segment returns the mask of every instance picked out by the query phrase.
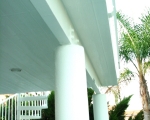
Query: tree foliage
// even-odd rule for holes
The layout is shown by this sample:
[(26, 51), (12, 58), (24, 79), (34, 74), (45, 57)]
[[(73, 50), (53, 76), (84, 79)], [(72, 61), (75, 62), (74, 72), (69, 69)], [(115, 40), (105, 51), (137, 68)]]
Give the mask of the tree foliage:
[(44, 109), (42, 112), (42, 120), (55, 120), (55, 94), (53, 90), (49, 95), (48, 98), (48, 109)]
[[(142, 16), (140, 24), (136, 24), (129, 18), (119, 12), (117, 12), (117, 18), (122, 29), (121, 30), (121, 37), (119, 41), (119, 54), (120, 58), (124, 60), (126, 63), (131, 62), (136, 69), (137, 71), (136, 73), (139, 78), (140, 89), (140, 93), (142, 100), (142, 102), (144, 113), (146, 113), (150, 115), (149, 108), (149, 104), (148, 102), (150, 98), (149, 99), (149, 95), (147, 85), (145, 78), (145, 74), (150, 67), (150, 58), (149, 60), (150, 54), (150, 12)], [(130, 70), (129, 72), (128, 70), (128, 76), (129, 74), (129, 73), (135, 73)], [(146, 118), (147, 115), (145, 115), (145, 120), (146, 119), (150, 119), (150, 117), (148, 118)], [(133, 74), (130, 74), (131, 75)]]
[(133, 77), (134, 77), (134, 73), (130, 70), (127, 68), (125, 68), (123, 72), (120, 73), (120, 75), (118, 83), (125, 82), (130, 82)]
[(94, 90), (90, 88), (87, 89), (88, 93), (88, 100), (89, 112), (89, 116), (90, 120), (94, 120), (93, 108), (92, 97), (94, 93)]
[(150, 17), (149, 16), (145, 16), (141, 19), (143, 22), (143, 24), (131, 24), (131, 22), (129, 18), (128, 18), (124, 15), (119, 12), (117, 14), (118, 21), (119, 20), (121, 25), (123, 28), (121, 35), (121, 38), (119, 42), (119, 47), (120, 47), (119, 51), (120, 57), (126, 61), (126, 62), (130, 62), (139, 58), (141, 62), (142, 61), (146, 60), (146, 58), (148, 58), (150, 54), (150, 41), (149, 43), (150, 37), (149, 28), (145, 27), (150, 25), (145, 21), (149, 20)]
[(142, 109), (137, 115), (133, 117), (134, 116), (130, 116), (128, 120), (144, 120), (144, 115)]
[(118, 84), (114, 86), (109, 86), (105, 93), (105, 94), (109, 93), (113, 93), (113, 94), (115, 98), (115, 103), (117, 104), (120, 100), (121, 102), (121, 94), (120, 93), (122, 85), (125, 84), (126, 84), (127, 86), (128, 82), (129, 84), (132, 78), (133, 76), (134, 78), (134, 73), (130, 70), (127, 68), (125, 68), (124, 71), (123, 70), (120, 74), (120, 76), (118, 80)]
[(142, 110), (132, 119), (135, 120), (143, 120), (144, 118), (143, 111)]
[(130, 104), (128, 104), (132, 96), (133, 95), (130, 96), (125, 98), (116, 105), (113, 109), (109, 111), (109, 120), (124, 120), (124, 115), (125, 111), (129, 105)]

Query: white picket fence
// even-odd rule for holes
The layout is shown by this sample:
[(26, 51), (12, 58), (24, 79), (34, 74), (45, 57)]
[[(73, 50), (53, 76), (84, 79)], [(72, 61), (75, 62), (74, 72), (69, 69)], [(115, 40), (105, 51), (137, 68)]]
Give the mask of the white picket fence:
[(0, 120), (25, 120), (36, 119), (40, 119), (42, 116), (42, 109), (44, 109), (48, 108), (47, 98), (50, 92), (48, 91), (44, 92), (36, 92), (23, 93), (15, 94), (6, 99), (1, 102), (0, 103)]

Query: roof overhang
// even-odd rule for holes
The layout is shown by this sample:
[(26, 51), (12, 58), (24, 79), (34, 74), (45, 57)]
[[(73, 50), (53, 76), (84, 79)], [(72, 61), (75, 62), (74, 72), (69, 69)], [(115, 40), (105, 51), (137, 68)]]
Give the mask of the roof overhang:
[[(115, 36), (111, 35), (110, 22), (108, 17), (107, 6), (105, 0), (78, 0), (74, 1), (68, 0), (38, 0), (13, 1), (9, 1), (2, 1), (0, 9), (0, 29), (1, 33), (0, 40), (0, 57), (1, 55), (0, 64), (0, 93), (11, 93), (33, 91), (53, 90), (55, 78), (54, 73), (55, 68), (54, 63), (55, 62), (54, 58), (55, 50), (58, 46), (71, 43), (72, 44), (78, 44), (82, 45), (85, 49), (86, 65), (87, 72), (88, 86), (93, 86), (93, 80), (96, 82), (97, 86), (103, 86), (114, 85), (117, 83), (116, 70), (116, 66), (118, 63), (116, 58), (117, 54), (114, 45), (117, 45)], [(13, 68), (20, 68), (22, 72), (12, 72), (10, 69)], [(116, 26), (111, 29), (115, 31), (116, 36)], [(113, 21), (115, 24), (115, 19)]]

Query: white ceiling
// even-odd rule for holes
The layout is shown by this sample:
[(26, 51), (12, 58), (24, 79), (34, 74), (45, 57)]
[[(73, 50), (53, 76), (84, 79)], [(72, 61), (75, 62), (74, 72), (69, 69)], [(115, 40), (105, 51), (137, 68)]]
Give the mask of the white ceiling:
[[(44, 4), (40, 4), (35, 0), (29, 1), (31, 0), (0, 0), (0, 94), (5, 93), (10, 93), (25, 92), (34, 91), (53, 90), (54, 88), (55, 72), (54, 74), (55, 69), (54, 62), (55, 49), (59, 46), (63, 44), (69, 43), (69, 41), (63, 30), (60, 24), (56, 19), (55, 16), (48, 5), (45, 0), (40, 1)], [(77, 1), (69, 0), (62, 0), (63, 5), (78, 37), (81, 43), (84, 47), (89, 60), (94, 69), (95, 74), (98, 76), (98, 80), (101, 85), (107, 85), (116, 84), (116, 77), (115, 64), (114, 60), (110, 34), (109, 27), (106, 5), (104, 0), (75, 0)], [(11, 69), (14, 68), (20, 68), (22, 72), (12, 72)], [(93, 82), (88, 73), (87, 76), (88, 81), (88, 85)], [(39, 11), (44, 9), (46, 14), (42, 15)], [(64, 42), (60, 42), (61, 37)], [(47, 7), (42, 6), (46, 4)], [(33, 2), (39, 5), (33, 4)]]

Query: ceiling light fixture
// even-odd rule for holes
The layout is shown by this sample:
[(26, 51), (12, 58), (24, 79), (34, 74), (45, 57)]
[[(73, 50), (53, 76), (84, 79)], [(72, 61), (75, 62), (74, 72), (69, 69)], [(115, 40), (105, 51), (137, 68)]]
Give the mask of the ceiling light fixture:
[(21, 72), (23, 70), (19, 68), (11, 68), (10, 70), (13, 72)]

